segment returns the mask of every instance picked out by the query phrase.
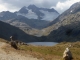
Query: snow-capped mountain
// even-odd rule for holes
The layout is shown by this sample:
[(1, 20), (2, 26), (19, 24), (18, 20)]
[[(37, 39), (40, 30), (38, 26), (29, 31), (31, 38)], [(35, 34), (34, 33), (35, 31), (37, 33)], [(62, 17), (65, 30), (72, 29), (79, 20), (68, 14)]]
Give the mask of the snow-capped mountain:
[(29, 5), (27, 8), (26, 6), (22, 7), (18, 12), (15, 13), (18, 15), (24, 16), (29, 19), (34, 19), (43, 20), (52, 21), (53, 20), (59, 16), (59, 14), (56, 10), (52, 8), (53, 9), (43, 8), (39, 8), (34, 5)]
[(11, 25), (15, 26), (26, 32), (31, 35), (41, 35), (41, 31), (39, 34), (38, 28), (39, 30), (45, 28), (47, 26), (49, 25), (47, 24), (51, 23), (49, 22), (55, 19), (59, 14), (56, 10), (52, 9), (43, 8), (39, 8), (34, 5), (28, 5), (30, 6), (26, 7), (25, 6), (20, 9), (19, 11), (15, 12), (6, 11), (0, 12), (0, 21), (2, 21), (10, 24)]

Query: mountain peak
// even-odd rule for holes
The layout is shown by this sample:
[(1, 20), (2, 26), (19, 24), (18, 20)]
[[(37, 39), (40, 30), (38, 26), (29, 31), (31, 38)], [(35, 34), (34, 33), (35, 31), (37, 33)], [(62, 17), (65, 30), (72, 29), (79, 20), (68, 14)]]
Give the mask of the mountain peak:
[(32, 9), (39, 8), (34, 5), (29, 5), (28, 8), (30, 9)]
[(17, 14), (17, 15), (21, 15), (26, 17), (27, 18), (32, 19), (45, 20), (49, 20), (49, 21), (54, 19), (59, 16), (59, 14), (56, 10), (52, 8), (53, 9), (44, 8), (40, 8), (36, 6), (33, 4), (32, 4), (27, 7), (25, 6), (21, 8)]
[(25, 6), (21, 7), (25, 9), (27, 7)]
[(23, 7), (18, 11), (23, 14), (25, 13), (28, 13), (28, 10), (26, 8), (28, 7), (25, 6)]
[(71, 13), (75, 13), (80, 11), (80, 2), (76, 2), (78, 3), (75, 3), (70, 7)]

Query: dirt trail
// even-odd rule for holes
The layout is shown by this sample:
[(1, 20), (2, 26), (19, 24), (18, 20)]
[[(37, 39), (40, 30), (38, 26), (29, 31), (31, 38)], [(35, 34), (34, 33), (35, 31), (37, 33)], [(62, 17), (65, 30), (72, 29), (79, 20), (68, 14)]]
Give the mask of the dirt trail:
[(17, 52), (13, 51), (10, 51), (6, 52), (6, 50), (2, 49), (3, 47), (7, 45), (6, 43), (2, 42), (0, 42), (0, 60), (42, 60), (40, 59), (35, 58), (30, 55), (22, 55)]

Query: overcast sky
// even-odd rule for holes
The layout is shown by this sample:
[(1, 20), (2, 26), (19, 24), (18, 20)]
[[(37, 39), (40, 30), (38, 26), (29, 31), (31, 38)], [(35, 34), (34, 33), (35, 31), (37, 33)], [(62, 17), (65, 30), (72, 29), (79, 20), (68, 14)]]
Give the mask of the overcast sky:
[(17, 11), (24, 6), (26, 6), (26, 7), (31, 4), (33, 4), (37, 6), (38, 7), (52, 8), (53, 8), (59, 12), (60, 13), (64, 12), (66, 10), (73, 4), (77, 2), (80, 2), (80, 0), (0, 0), (0, 12), (3, 11), (11, 11), (12, 12)]

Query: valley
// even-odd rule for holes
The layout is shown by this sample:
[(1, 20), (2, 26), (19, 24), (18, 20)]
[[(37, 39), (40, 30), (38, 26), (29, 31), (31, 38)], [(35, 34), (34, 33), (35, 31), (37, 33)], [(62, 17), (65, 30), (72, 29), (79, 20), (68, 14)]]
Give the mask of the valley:
[[(79, 27), (80, 28), (79, 24), (80, 26), (80, 12), (79, 8), (80, 10), (79, 4), (80, 6), (80, 2), (73, 4), (69, 9), (65, 11), (61, 14), (59, 15), (58, 12), (53, 9), (41, 8), (39, 8), (34, 5), (29, 5), (31, 6), (21, 8), (19, 11), (13, 13), (8, 11), (4, 11), (0, 13), (0, 20), (9, 24), (6, 25), (5, 23), (3, 24), (2, 22), (1, 25), (0, 24), (2, 31), (1, 29), (1, 34), (0, 36), (3, 38), (5, 38), (9, 40), (9, 36), (13, 35), (17, 35), (18, 36), (18, 40), (25, 42), (25, 41), (28, 42), (44, 42), (42, 41), (47, 42), (63, 42), (65, 41), (70, 42), (79, 41), (80, 31)], [(54, 12), (57, 14), (58, 14), (58, 17), (57, 17), (53, 20), (52, 21), (48, 20), (43, 20), (39, 19), (39, 17), (41, 16), (45, 16), (45, 14), (43, 14), (44, 13), (39, 10), (48, 11), (49, 13)], [(28, 18), (24, 16), (24, 15), (28, 16), (26, 14), (30, 13), (27, 11), (31, 10), (38, 15), (38, 18), (38, 19), (34, 18)], [(9, 26), (11, 25), (15, 27), (13, 30), (12, 26), (10, 29)], [(30, 39), (27, 39), (27, 36), (30, 36), (30, 38), (28, 37)], [(6, 30), (5, 32), (4, 34), (3, 29)], [(37, 14), (41, 14), (41, 15), (39, 15)], [(20, 28), (20, 31), (17, 31), (19, 30)], [(11, 33), (8, 32), (11, 31)], [(8, 37), (5, 36), (7, 35)], [(35, 11), (34, 9), (35, 7)], [(9, 29), (7, 30), (5, 29)], [(16, 30), (17, 28), (18, 30)], [(22, 34), (23, 33), (25, 34)], [(20, 36), (22, 37), (19, 37)]]
[[(0, 60), (24, 60), (22, 59), (27, 60), (63, 60), (63, 53), (66, 48), (69, 48), (72, 53), (73, 59), (74, 60), (80, 60), (80, 2), (77, 2), (70, 6), (70, 8), (65, 11), (64, 12), (60, 14), (53, 8), (47, 8), (37, 7), (37, 6), (33, 4), (26, 7), (26, 6), (23, 7), (17, 11), (13, 12), (8, 11), (4, 11), (0, 12)], [(16, 42), (15, 43), (18, 48), (17, 50), (12, 47), (10, 43), (12, 42)], [(52, 45), (50, 44), (55, 42), (58, 42), (54, 45), (53, 43)], [(33, 43), (33, 44), (35, 43), (36, 45), (29, 44), (29, 43)], [(42, 43), (44, 45), (38, 45)], [(13, 37), (11, 41), (11, 36)], [(45, 43), (46, 42), (48, 43)], [(45, 45), (47, 46), (44, 46)]]

